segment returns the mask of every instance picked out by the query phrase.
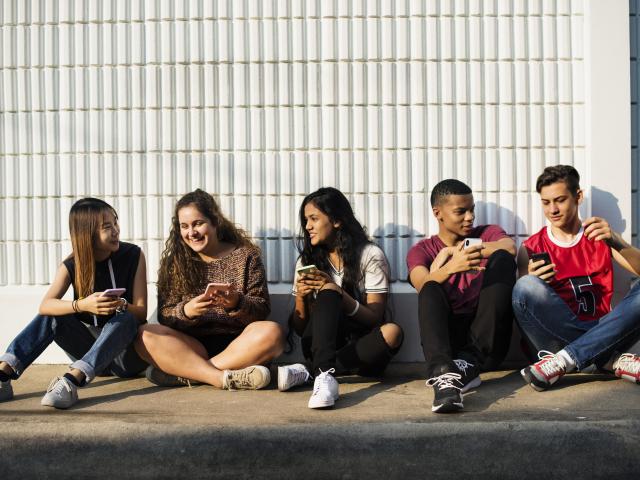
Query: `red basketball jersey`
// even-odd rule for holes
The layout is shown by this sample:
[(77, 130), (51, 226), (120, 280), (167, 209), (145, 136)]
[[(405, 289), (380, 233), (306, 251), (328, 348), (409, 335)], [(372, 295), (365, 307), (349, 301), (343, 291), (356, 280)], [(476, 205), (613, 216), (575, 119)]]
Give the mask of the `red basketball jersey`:
[(603, 241), (595, 241), (587, 239), (583, 234), (582, 228), (571, 244), (567, 244), (554, 238), (549, 227), (545, 227), (525, 241), (524, 245), (530, 257), (533, 253), (547, 252), (550, 256), (551, 260), (556, 266), (556, 273), (550, 285), (580, 319), (584, 321), (590, 321), (598, 319), (610, 311), (613, 291), (613, 278), (612, 259), (610, 247)]

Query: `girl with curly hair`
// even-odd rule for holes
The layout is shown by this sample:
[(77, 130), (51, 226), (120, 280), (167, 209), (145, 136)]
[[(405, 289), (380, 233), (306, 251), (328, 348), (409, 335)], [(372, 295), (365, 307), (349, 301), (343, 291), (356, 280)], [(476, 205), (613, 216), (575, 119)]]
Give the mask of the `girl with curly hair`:
[[(337, 382), (330, 373), (350, 373), (354, 371), (363, 376), (380, 376), (392, 357), (400, 348), (403, 337), (402, 329), (397, 325), (389, 322), (386, 314), (389, 289), (389, 266), (384, 252), (368, 238), (364, 229), (355, 217), (349, 201), (340, 191), (334, 188), (321, 188), (305, 197), (299, 211), (301, 231), (298, 248), (300, 253), (297, 263), (293, 291), (295, 306), (290, 321), (294, 331), (301, 336), (302, 349), (315, 378), (314, 389), (308, 404), (309, 408), (323, 408), (333, 406), (339, 395)], [(278, 387), (283, 391), (306, 382), (312, 377), (305, 365), (297, 364), (278, 368)]]
[(158, 280), (158, 324), (142, 326), (136, 346), (137, 350), (152, 366), (147, 369), (146, 376), (153, 383), (160, 386), (177, 386), (186, 384), (193, 380), (224, 389), (258, 389), (267, 386), (270, 380), (269, 370), (264, 366), (283, 351), (283, 332), (276, 322), (265, 320), (271, 311), (264, 268), (259, 249), (250, 241), (246, 233), (228, 220), (210, 194), (198, 189), (181, 197), (176, 204), (170, 234), (161, 258)]

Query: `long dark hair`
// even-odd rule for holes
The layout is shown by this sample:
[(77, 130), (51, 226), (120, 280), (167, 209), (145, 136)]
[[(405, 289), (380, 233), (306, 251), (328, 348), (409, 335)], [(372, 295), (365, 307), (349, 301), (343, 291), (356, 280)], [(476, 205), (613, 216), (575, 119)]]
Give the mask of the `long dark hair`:
[(102, 200), (88, 197), (76, 201), (71, 208), (69, 216), (69, 226), (75, 270), (74, 286), (79, 298), (86, 297), (94, 293), (95, 269), (94, 240), (106, 213), (111, 213), (117, 221), (118, 216), (114, 208)]
[[(329, 250), (335, 248), (342, 261), (344, 275), (342, 283), (342, 288), (353, 297), (357, 298), (357, 288), (363, 277), (364, 272), (361, 271), (360, 263), (362, 252), (365, 246), (372, 243), (364, 228), (356, 218), (350, 203), (341, 191), (331, 187), (324, 187), (306, 196), (303, 201), (299, 211), (300, 229), (297, 245), (301, 260), (303, 265), (315, 265), (320, 270), (331, 275), (331, 268), (329, 258)], [(311, 203), (329, 218), (332, 223), (340, 223), (335, 232), (335, 239), (332, 245), (311, 245), (309, 233), (306, 229), (305, 206)]]
[(247, 233), (224, 216), (219, 206), (210, 194), (200, 189), (196, 189), (180, 198), (174, 208), (170, 233), (161, 257), (157, 283), (159, 299), (165, 298), (171, 291), (185, 294), (197, 291), (205, 274), (205, 264), (196, 252), (187, 246), (181, 236), (178, 214), (182, 208), (192, 205), (209, 220), (216, 230), (218, 240), (230, 243), (238, 247), (243, 246), (258, 248), (251, 241)]

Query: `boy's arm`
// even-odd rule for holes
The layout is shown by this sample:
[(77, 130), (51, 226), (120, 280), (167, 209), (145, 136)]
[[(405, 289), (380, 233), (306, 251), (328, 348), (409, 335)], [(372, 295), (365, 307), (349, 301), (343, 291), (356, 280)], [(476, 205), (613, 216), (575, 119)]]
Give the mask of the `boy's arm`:
[(507, 237), (496, 241), (483, 243), (484, 248), (482, 250), (482, 257), (487, 258), (496, 251), (501, 249), (506, 251), (512, 255), (516, 257), (516, 245), (513, 239), (509, 237)]
[(609, 224), (604, 218), (596, 217), (590, 217), (583, 222), (584, 234), (588, 239), (596, 241), (604, 241), (610, 246), (614, 260), (621, 266), (634, 275), (640, 275), (640, 250), (634, 247), (624, 240), (620, 234), (612, 229)]

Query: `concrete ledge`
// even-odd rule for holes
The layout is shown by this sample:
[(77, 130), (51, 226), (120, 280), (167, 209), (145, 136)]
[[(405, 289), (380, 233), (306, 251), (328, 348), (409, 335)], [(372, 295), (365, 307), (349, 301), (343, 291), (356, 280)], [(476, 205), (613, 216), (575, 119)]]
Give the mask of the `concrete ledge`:
[(423, 364), (395, 364), (383, 382), (350, 376), (340, 379), (341, 397), (333, 410), (315, 411), (306, 408), (311, 386), (284, 393), (272, 388), (255, 392), (229, 392), (202, 385), (191, 388), (157, 388), (142, 378), (127, 380), (100, 378), (80, 392), (81, 402), (66, 412), (41, 407), (39, 401), (50, 378), (64, 370), (61, 366), (33, 366), (15, 385), (16, 399), (0, 404), (0, 426), (9, 455), (0, 456), (1, 478), (109, 478), (118, 477), (166, 478), (441, 478), (463, 477), (491, 478), (637, 478), (640, 468), (637, 446), (640, 435), (640, 387), (607, 375), (569, 375), (547, 392), (539, 393), (524, 384), (518, 372), (508, 371), (482, 374), (483, 385), (465, 395), (465, 410), (462, 414), (442, 415), (431, 414), (432, 390), (424, 386)]

